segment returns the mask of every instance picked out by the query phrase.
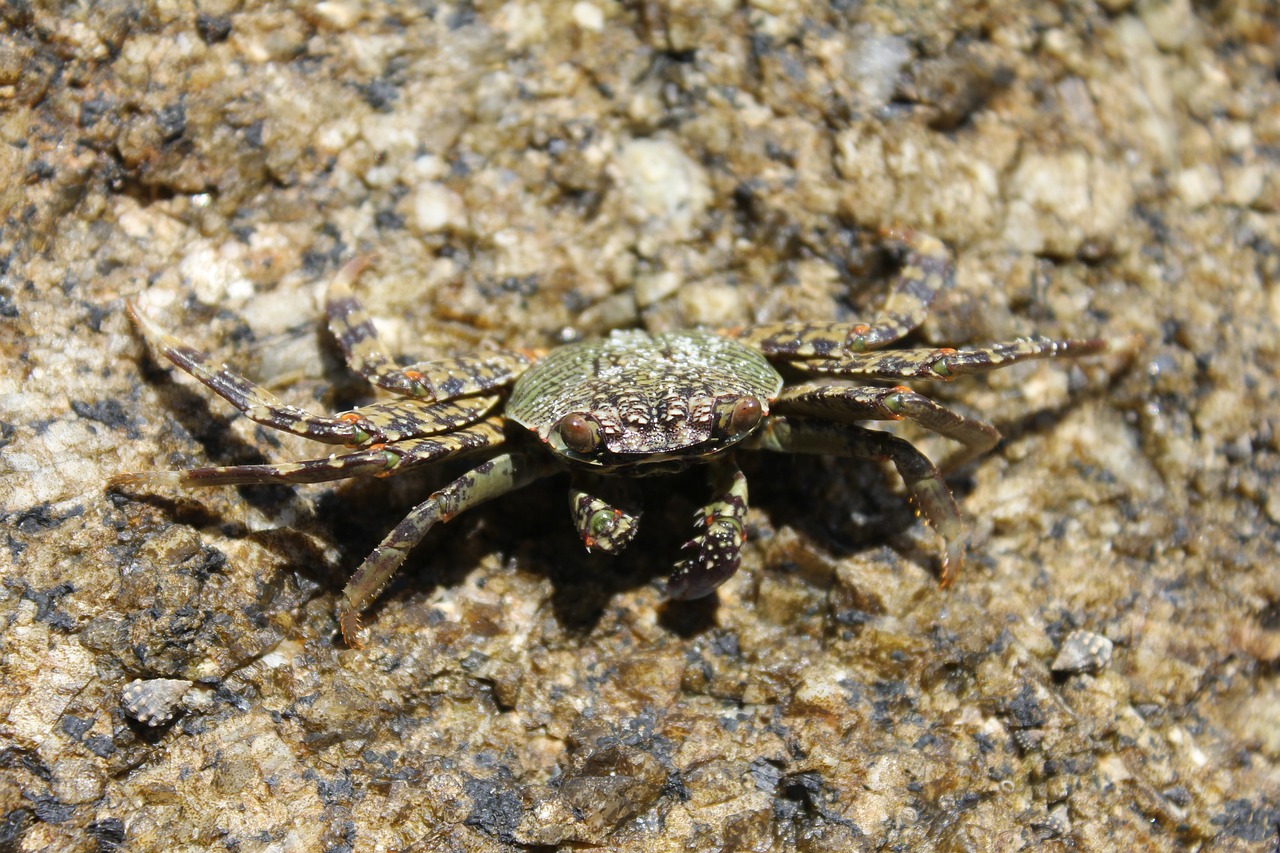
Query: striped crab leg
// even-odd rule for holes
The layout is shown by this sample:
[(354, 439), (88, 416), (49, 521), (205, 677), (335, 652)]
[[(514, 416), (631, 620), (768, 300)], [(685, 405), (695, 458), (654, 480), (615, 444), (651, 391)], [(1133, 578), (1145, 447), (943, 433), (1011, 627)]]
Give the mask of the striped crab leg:
[(359, 477), (390, 476), (452, 458), (467, 456), (503, 444), (504, 436), (500, 420), (494, 418), (442, 435), (420, 437), (387, 444), (376, 444), (353, 452), (296, 462), (207, 467), (168, 471), (133, 472), (116, 475), (107, 483), (111, 487), (138, 485), (169, 487), (191, 487), (260, 484), (297, 484), (326, 482)]
[(498, 402), (494, 394), (432, 404), (421, 400), (386, 401), (336, 415), (318, 415), (287, 403), (244, 377), (213, 361), (207, 354), (188, 345), (166, 332), (131, 302), (126, 310), (146, 338), (161, 355), (211, 389), (254, 422), (320, 442), (358, 447), (447, 431), (473, 422), (485, 416)]
[(348, 365), (373, 385), (403, 396), (428, 401), (448, 399), (480, 393), (507, 386), (529, 366), (531, 359), (522, 353), (510, 350), (496, 350), (487, 354), (439, 359), (400, 368), (381, 347), (372, 321), (352, 290), (355, 281), (372, 260), (370, 255), (361, 255), (344, 265), (329, 286), (326, 297), (326, 311), (331, 332), (345, 355)]
[(952, 495), (936, 466), (909, 442), (885, 432), (866, 429), (855, 425), (804, 418), (776, 416), (770, 419), (761, 430), (742, 443), (742, 448), (794, 453), (807, 453), (871, 459), (887, 459), (893, 463), (907, 487), (913, 503), (940, 535), (944, 543), (940, 576), (941, 586), (950, 586), (963, 564), (967, 534)]
[(891, 387), (832, 385), (812, 383), (784, 389), (774, 403), (774, 412), (781, 415), (800, 415), (846, 422), (865, 420), (911, 420), (932, 431), (960, 443), (964, 448), (946, 461), (944, 469), (954, 468), (991, 449), (1001, 439), (998, 430), (987, 422), (962, 415), (904, 386)]
[(344, 588), (337, 619), (345, 642), (354, 647), (360, 647), (360, 612), (374, 600), (404, 562), (408, 554), (437, 523), (447, 522), (469, 509), (562, 470), (560, 466), (546, 455), (509, 452), (485, 461), (435, 493), (412, 510), (382, 541), (364, 561)]
[(903, 256), (897, 277), (883, 305), (871, 325), (833, 322), (820, 323), (789, 321), (761, 324), (734, 334), (743, 343), (757, 348), (767, 356), (788, 359), (820, 358), (842, 353), (859, 353), (879, 348), (899, 340), (922, 324), (937, 293), (951, 286), (954, 278), (954, 267), (950, 250), (937, 238), (909, 229), (891, 229), (882, 233), (884, 237), (901, 247)]

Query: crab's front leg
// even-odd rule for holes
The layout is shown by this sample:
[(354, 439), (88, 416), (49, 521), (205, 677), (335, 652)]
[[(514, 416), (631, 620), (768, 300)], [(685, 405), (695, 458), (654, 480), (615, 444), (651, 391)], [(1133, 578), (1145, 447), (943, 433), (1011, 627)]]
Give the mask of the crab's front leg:
[(637, 532), (641, 513), (634, 486), (630, 479), (619, 477), (599, 477), (575, 471), (569, 492), (569, 505), (575, 527), (587, 550), (617, 555), (631, 542)]
[(555, 462), (540, 455), (509, 452), (484, 462), (435, 493), (412, 510), (384, 539), (365, 560), (344, 588), (338, 618), (343, 637), (350, 646), (359, 647), (360, 612), (375, 599), (404, 561), (408, 554), (437, 522), (447, 522), (468, 509), (529, 484), (559, 470)]
[(695, 521), (698, 533), (683, 547), (696, 550), (696, 554), (680, 561), (668, 579), (667, 592), (671, 598), (679, 600), (695, 599), (708, 595), (735, 573), (740, 563), (741, 549), (746, 540), (745, 524), (748, 502), (747, 479), (730, 456), (712, 463), (711, 468), (716, 498), (701, 509)]
[(943, 539), (944, 547), (940, 576), (941, 586), (950, 586), (962, 565), (967, 536), (952, 494), (935, 465), (910, 443), (891, 434), (844, 423), (774, 416), (755, 434), (742, 443), (741, 447), (782, 452), (822, 454), (857, 458), (888, 459), (893, 463), (907, 487), (915, 505)]

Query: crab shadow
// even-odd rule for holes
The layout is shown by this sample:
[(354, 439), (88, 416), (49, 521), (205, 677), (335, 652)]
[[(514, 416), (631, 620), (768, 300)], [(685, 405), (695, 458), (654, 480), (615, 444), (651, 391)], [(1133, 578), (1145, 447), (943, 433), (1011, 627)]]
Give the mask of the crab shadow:
[[(696, 466), (683, 473), (640, 480), (643, 512), (637, 537), (621, 554), (587, 553), (570, 519), (567, 476), (553, 476), (490, 502), (430, 531), (365, 614), (366, 624), (375, 622), (386, 603), (402, 597), (428, 598), (434, 589), (460, 586), (482, 561), (495, 555), (512, 567), (546, 577), (550, 582), (549, 608), (566, 633), (584, 637), (595, 631), (607, 613), (632, 592), (647, 585), (662, 588), (675, 563), (689, 553), (681, 548), (694, 534), (693, 519), (711, 494), (704, 469)], [(836, 559), (887, 544), (908, 558), (936, 569), (937, 558), (928, 539), (920, 541), (908, 535), (917, 522), (904, 494), (874, 463), (841, 460), (835, 465), (819, 457), (741, 454), (741, 461), (751, 486), (751, 500), (773, 530), (788, 525), (804, 539)], [(338, 548), (337, 559), (315, 556), (296, 569), (335, 594), (386, 533), (419, 501), (471, 467), (464, 460), (389, 479), (343, 481), (308, 501), (309, 513), (296, 531), (276, 530), (262, 544), (289, 550), (296, 557), (312, 546), (298, 541), (314, 530)], [(665, 600), (660, 606), (660, 623), (680, 636), (692, 637), (713, 629), (719, 602), (716, 594), (692, 601)], [(246, 496), (251, 493), (274, 487), (239, 487)]]

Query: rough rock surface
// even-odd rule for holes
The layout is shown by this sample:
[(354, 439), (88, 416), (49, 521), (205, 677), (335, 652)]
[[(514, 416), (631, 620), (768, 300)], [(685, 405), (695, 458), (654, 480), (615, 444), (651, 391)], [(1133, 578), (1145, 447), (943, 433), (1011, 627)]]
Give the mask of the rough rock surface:
[[(0, 850), (503, 850), (590, 844), (629, 850), (1276, 849), (1280, 844), (1280, 162), (1280, 16), (1268, 0), (1068, 3), (566, 2), (11, 2), (0, 8), (0, 486)], [(158, 321), (299, 405), (336, 410), (367, 399), (322, 328), (321, 294), (338, 264), (361, 250), (379, 255), (359, 290), (395, 351), (416, 357), (498, 343), (536, 347), (625, 326), (731, 325), (785, 317), (867, 318), (885, 289), (876, 230), (901, 224), (934, 232), (957, 250), (959, 279), (919, 335), (928, 344), (979, 342), (1030, 333), (1134, 339), (1134, 358), (1026, 366), (930, 391), (1001, 426), (1007, 441), (953, 481), (973, 534), (969, 564), (953, 589), (936, 588), (934, 535), (913, 520), (894, 479), (878, 467), (776, 457), (747, 460), (754, 504), (743, 570), (710, 603), (665, 604), (659, 583), (687, 530), (697, 478), (651, 484), (644, 532), (624, 557), (585, 556), (568, 522), (562, 481), (498, 501), (433, 534), (369, 617), (369, 647), (348, 650), (335, 635), (334, 602), (347, 574), (406, 510), (456, 470), (327, 486), (113, 494), (102, 487), (118, 471), (305, 457), (316, 449), (259, 428), (147, 354), (121, 309), (134, 298)], [(191, 681), (172, 720), (154, 729), (126, 715), (121, 694), (134, 679)], [(1114, 644), (1106, 665), (1051, 672), (1064, 640), (1079, 629)]]

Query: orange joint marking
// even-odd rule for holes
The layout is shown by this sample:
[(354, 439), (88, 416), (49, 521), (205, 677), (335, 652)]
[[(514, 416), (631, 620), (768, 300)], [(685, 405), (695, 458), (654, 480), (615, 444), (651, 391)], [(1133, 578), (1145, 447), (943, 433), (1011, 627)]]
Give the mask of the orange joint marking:
[[(929, 369), (939, 377), (945, 380), (950, 380), (955, 378), (955, 374), (951, 374), (950, 367), (946, 362), (947, 356), (958, 353), (956, 349), (948, 347), (938, 348), (935, 354), (935, 358), (929, 362)], [(942, 365), (943, 370), (938, 370), (938, 365)]]
[(404, 369), (401, 374), (418, 388), (418, 396), (435, 399), (435, 390), (425, 375), (420, 371), (409, 369)]
[[(904, 385), (899, 385), (889, 389), (899, 394), (912, 394), (914, 393), (913, 389)], [(889, 410), (894, 420), (902, 420), (905, 416), (900, 413)]]
[[(397, 458), (396, 463), (388, 463), (389, 467), (375, 473), (374, 476), (379, 478), (389, 476), (395, 472), (395, 469), (402, 457), (393, 453)], [(387, 446), (385, 442), (379, 442), (368, 446), (365, 450), (372, 451), (385, 452)]]
[(852, 326), (844, 341), (845, 348), (859, 353), (865, 351), (867, 344), (866, 337), (871, 330), (870, 326), (862, 324)]
[[(365, 441), (369, 437), (365, 428), (366, 421), (361, 415), (355, 412), (346, 412), (338, 416), (337, 420), (352, 425), (357, 431), (366, 432), (366, 436)], [(361, 441), (344, 442), (344, 446), (354, 448), (360, 445)]]

